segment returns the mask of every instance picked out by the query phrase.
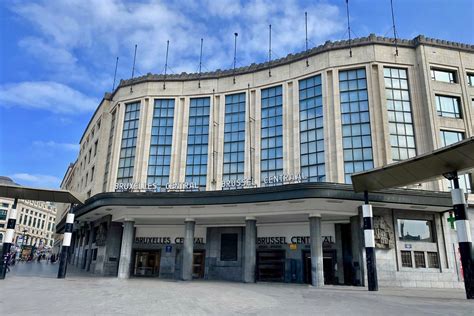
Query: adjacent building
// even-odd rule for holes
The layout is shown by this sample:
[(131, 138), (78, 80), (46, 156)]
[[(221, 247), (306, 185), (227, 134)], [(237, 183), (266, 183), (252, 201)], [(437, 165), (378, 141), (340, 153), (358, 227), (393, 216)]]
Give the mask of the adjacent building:
[[(15, 231), (14, 245), (19, 246), (33, 246), (37, 249), (52, 249), (54, 244), (55, 226), (57, 211), (54, 203), (38, 201), (19, 200), (17, 206), (18, 213)], [(9, 212), (15, 200), (0, 197), (0, 243), (2, 243), (6, 232), (7, 220)], [(0, 183), (7, 184), (15, 184), (9, 177), (0, 176)]]
[[(474, 135), (474, 46), (419, 36), (411, 40), (397, 40), (371, 35), (351, 41), (331, 42), (275, 61), (229, 70), (197, 74), (149, 75), (122, 81), (112, 93), (106, 93), (81, 137), (79, 157), (69, 166), (62, 183), (62, 188), (86, 194), (88, 198), (84, 206), (73, 208), (76, 216), (70, 260), (73, 264), (99, 275), (138, 276), (189, 280), (193, 278), (218, 279), (249, 282), (270, 281), (303, 283), (364, 285), (366, 277), (360, 207), (364, 196), (352, 192), (351, 174), (423, 154)], [(424, 287), (462, 287), (456, 236), (450, 213), (449, 182), (440, 180), (372, 194), (370, 199), (374, 209), (377, 266), (380, 285)], [(471, 207), (473, 202), (471, 169), (461, 180)], [(66, 209), (62, 209), (58, 221), (58, 233), (63, 229)], [(312, 271), (311, 264), (316, 261), (318, 269)]]

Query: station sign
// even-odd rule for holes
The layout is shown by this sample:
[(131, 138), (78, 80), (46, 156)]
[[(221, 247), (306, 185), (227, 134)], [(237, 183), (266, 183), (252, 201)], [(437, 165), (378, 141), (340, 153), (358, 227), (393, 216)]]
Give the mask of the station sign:
[(274, 176), (266, 177), (263, 180), (264, 184), (268, 185), (269, 184), (285, 184), (296, 183), (300, 183), (308, 179), (307, 176), (304, 175), (300, 173), (296, 173), (298, 174), (282, 174)]
[[(173, 239), (172, 237), (136, 237), (135, 239), (135, 243), (138, 244), (160, 245), (168, 245), (172, 244), (172, 240), (175, 244), (183, 244), (184, 242), (184, 237), (177, 237)], [(204, 244), (204, 238), (200, 237), (195, 237), (194, 240), (194, 244)]]
[[(115, 192), (156, 192), (160, 187), (160, 185), (156, 183), (147, 183), (132, 182), (128, 183), (115, 183)], [(198, 189), (198, 185), (193, 182), (170, 182), (165, 184), (166, 191), (193, 191)]]
[[(310, 244), (310, 237), (308, 236), (292, 236), (289, 241), (289, 243), (286, 236), (277, 236), (275, 237), (258, 237), (257, 240), (256, 244), (259, 245), (274, 245), (299, 244)], [(332, 236), (321, 236), (322, 242), (324, 244), (332, 244), (334, 243), (333, 238)]]
[[(156, 192), (160, 190), (161, 185), (156, 183), (149, 183), (131, 182), (125, 183), (117, 182), (115, 185), (115, 192)], [(262, 182), (266, 185), (279, 185), (304, 182), (308, 179), (305, 175), (298, 173), (296, 174), (281, 174), (264, 178)], [(221, 188), (224, 190), (229, 189), (244, 189), (257, 187), (252, 178), (240, 178), (223, 181)], [(166, 192), (181, 191), (195, 191), (199, 189), (198, 183), (192, 182), (168, 182), (165, 186)]]

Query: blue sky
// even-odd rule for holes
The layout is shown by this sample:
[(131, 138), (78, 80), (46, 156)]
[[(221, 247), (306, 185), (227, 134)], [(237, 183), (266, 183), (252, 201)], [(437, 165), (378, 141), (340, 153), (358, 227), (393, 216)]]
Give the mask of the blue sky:
[[(347, 38), (344, 0), (310, 1), (261, 0), (257, 1), (221, 0), (194, 1), (188, 0), (173, 1), (77, 0), (47, 0), (41, 1), (5, 0), (0, 2), (0, 175), (10, 176), (20, 184), (44, 187), (58, 187), (68, 165), (76, 159), (79, 147), (78, 143), (85, 127), (104, 93), (112, 88), (115, 57), (119, 57), (118, 78), (130, 78), (134, 45), (138, 44), (136, 74), (163, 73), (166, 40), (170, 40), (169, 69), (171, 73), (194, 72), (198, 70), (200, 37), (204, 38), (203, 71), (231, 68), (233, 56), (233, 32), (239, 32), (237, 65), (242, 66), (267, 59), (268, 24), (272, 24), (273, 56), (277, 58), (304, 49), (304, 11), (308, 12), (310, 47), (329, 41)], [(398, 35), (402, 38), (412, 38), (419, 34), (431, 37), (474, 44), (474, 0), (394, 0)], [(352, 36), (366, 36), (371, 33), (392, 37), (390, 9), (390, 0), (350, 0)]]

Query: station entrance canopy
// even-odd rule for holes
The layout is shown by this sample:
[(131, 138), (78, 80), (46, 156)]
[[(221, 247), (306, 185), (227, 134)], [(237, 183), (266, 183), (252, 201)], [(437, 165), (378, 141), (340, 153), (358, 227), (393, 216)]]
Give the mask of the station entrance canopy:
[(353, 187), (355, 192), (374, 191), (420, 183), (441, 178), (446, 174), (454, 172), (461, 172), (469, 169), (474, 168), (474, 137), (462, 141), (426, 154), (420, 155), (410, 159), (388, 165), (383, 167), (372, 169), (368, 171), (357, 173), (352, 175), (352, 179)]
[(84, 204), (84, 198), (80, 194), (71, 192), (66, 190), (62, 190), (46, 189), (26, 187), (10, 184), (0, 184), (0, 197), (15, 199), (29, 200), (61, 203), (76, 204)]

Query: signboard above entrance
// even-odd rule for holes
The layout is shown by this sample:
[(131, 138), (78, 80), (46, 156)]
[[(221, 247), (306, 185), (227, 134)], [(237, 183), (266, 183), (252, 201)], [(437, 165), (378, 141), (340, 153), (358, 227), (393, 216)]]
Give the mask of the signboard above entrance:
[[(115, 185), (115, 192), (158, 192), (164, 188), (156, 183), (145, 183), (133, 182), (125, 183), (117, 182)], [(281, 174), (263, 178), (262, 181), (264, 185), (280, 185), (304, 182), (308, 180), (307, 176), (300, 173), (296, 174)], [(254, 188), (257, 186), (253, 178), (239, 178), (237, 179), (231, 179), (222, 182), (221, 189), (226, 190), (241, 189)], [(197, 183), (191, 182), (169, 182), (164, 186), (165, 192), (188, 191), (195, 191), (199, 189)]]

